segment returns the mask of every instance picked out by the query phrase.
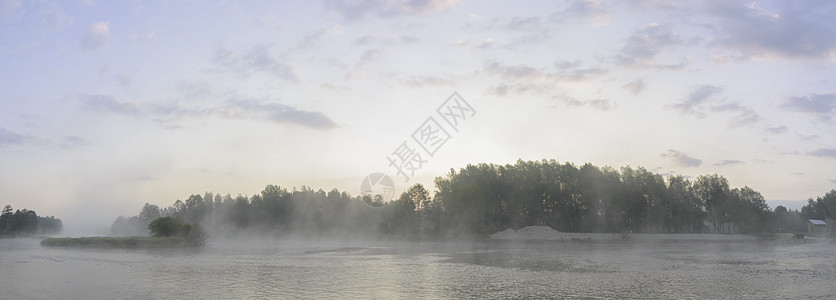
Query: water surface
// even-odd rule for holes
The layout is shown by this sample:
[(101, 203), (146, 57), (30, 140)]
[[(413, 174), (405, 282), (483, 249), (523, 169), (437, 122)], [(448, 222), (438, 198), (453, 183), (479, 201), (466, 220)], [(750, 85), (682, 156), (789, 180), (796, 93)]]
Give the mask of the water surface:
[(439, 243), (233, 241), (215, 242), (203, 249), (173, 249), (139, 250), (42, 248), (34, 239), (1, 239), (0, 244), (0, 296), (12, 299), (47, 299), (51, 298), (122, 299), (301, 298), (656, 298), (683, 299), (732, 298), (836, 298), (836, 244), (825, 241), (687, 241), (515, 242)]

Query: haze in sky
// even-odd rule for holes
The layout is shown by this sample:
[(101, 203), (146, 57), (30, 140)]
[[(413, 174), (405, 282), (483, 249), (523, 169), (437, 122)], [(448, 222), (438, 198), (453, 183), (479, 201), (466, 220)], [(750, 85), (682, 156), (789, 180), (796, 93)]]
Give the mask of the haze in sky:
[[(582, 164), (644, 167), (656, 173), (692, 176), (720, 173), (734, 186), (751, 186), (769, 200), (799, 205), (836, 187), (836, 133), (833, 119), (836, 103), (836, 3), (829, 1), (473, 1), (462, 0), (360, 1), (52, 1), (0, 0), (0, 189), (4, 204), (62, 218), (68, 228), (108, 227), (117, 215), (134, 215), (145, 202), (166, 206), (199, 192), (255, 194), (268, 184), (344, 190), (356, 195), (365, 176), (378, 172), (390, 175), (399, 192), (417, 182), (432, 189), (432, 179), (469, 163), (506, 163), (547, 158)], [(406, 179), (387, 160), (431, 117), (446, 127), (436, 109), (456, 91), (473, 110), (439, 149)]]

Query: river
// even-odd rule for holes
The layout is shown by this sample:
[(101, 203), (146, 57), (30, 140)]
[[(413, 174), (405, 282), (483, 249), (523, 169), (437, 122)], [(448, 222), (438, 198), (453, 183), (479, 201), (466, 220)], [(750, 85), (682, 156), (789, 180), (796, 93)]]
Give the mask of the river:
[(836, 244), (825, 240), (733, 241), (726, 240), (690, 241), (590, 241), (441, 243), (236, 241), (214, 242), (202, 249), (140, 249), (136, 250), (43, 248), (33, 239), (0, 239), (0, 299), (202, 299), (349, 298), (358, 299), (381, 298), (622, 298), (687, 299), (745, 298), (836, 298)]

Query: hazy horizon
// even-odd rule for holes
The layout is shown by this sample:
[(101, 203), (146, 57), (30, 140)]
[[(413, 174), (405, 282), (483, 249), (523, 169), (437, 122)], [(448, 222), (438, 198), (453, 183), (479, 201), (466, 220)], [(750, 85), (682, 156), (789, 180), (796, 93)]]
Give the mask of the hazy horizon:
[[(253, 195), (269, 184), (360, 193), (360, 184), (371, 173), (382, 172), (392, 177), (398, 193), (417, 182), (433, 191), (433, 178), (472, 163), (508, 164), (519, 160), (551, 159), (583, 165), (643, 167), (659, 175), (679, 174), (689, 177), (718, 173), (736, 187), (748, 186), (762, 193), (772, 208), (781, 204), (793, 210), (836, 187), (836, 134), (834, 130), (836, 39), (836, 5), (830, 2), (630, 1), (529, 1), (521, 2), (446, 0), (416, 1), (321, 1), (269, 3), (137, 1), (129, 4), (90, 0), (65, 2), (0, 0), (0, 88), (4, 91), (0, 107), (0, 204), (62, 218), (67, 229), (81, 231), (105, 230), (119, 215), (134, 216), (145, 202), (165, 207), (192, 194), (205, 192)], [(387, 159), (431, 117), (449, 136), (406, 181)], [(437, 110), (455, 91), (472, 108), (469, 114), (453, 127)]]

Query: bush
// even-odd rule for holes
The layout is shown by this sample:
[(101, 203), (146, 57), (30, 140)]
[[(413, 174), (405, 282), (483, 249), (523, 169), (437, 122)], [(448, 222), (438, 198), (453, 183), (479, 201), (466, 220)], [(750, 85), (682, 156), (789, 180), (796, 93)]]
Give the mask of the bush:
[(157, 237), (178, 237), (184, 239), (185, 242), (193, 246), (200, 246), (205, 244), (207, 237), (205, 231), (197, 224), (191, 225), (193, 224), (184, 223), (178, 219), (171, 217), (161, 217), (163, 218), (158, 218), (151, 222), (148, 227), (152, 236)]

